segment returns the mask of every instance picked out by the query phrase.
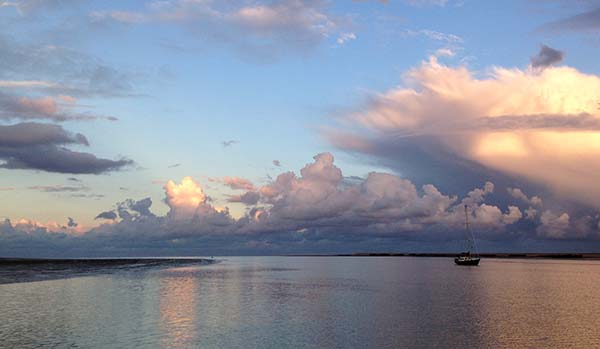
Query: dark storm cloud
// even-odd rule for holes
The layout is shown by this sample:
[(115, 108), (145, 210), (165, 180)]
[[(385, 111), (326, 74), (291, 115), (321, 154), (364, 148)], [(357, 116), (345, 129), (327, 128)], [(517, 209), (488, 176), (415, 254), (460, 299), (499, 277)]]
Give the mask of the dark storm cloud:
[(535, 56), (531, 57), (531, 63), (532, 67), (537, 68), (543, 68), (559, 63), (563, 60), (565, 55), (564, 52), (555, 49), (545, 45), (542, 45), (539, 53)]
[(50, 172), (77, 174), (98, 174), (121, 169), (127, 166), (133, 165), (133, 161), (124, 158), (116, 160), (99, 158), (89, 153), (73, 151), (63, 146), (69, 144), (88, 145), (87, 139), (81, 134), (72, 134), (65, 130), (61, 126), (35, 123), (23, 123), (15, 125), (0, 126), (0, 161), (0, 168), (9, 169), (23, 169), (40, 170)]

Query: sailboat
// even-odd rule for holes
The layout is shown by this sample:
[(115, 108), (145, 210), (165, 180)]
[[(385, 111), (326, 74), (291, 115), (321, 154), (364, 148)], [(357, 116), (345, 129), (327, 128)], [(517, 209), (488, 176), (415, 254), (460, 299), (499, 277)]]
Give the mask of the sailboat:
[(465, 212), (465, 227), (467, 232), (468, 246), (467, 252), (462, 253), (454, 259), (455, 264), (460, 265), (471, 266), (475, 266), (479, 265), (480, 258), (476, 251), (475, 243), (474, 238), (469, 225), (467, 205), (464, 206)]

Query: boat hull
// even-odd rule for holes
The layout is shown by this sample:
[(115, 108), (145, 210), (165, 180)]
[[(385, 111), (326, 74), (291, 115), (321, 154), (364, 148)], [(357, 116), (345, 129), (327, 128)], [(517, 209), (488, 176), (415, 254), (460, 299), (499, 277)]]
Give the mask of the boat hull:
[(454, 259), (455, 264), (459, 265), (468, 266), (475, 266), (479, 265), (480, 259), (478, 258), (473, 258), (465, 259), (457, 257), (457, 258)]

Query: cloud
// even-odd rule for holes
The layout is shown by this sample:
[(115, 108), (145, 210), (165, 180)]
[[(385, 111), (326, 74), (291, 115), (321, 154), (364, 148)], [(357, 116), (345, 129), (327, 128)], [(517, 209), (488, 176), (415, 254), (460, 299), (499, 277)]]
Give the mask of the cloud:
[[(34, 39), (30, 41), (22, 40), (17, 41), (6, 34), (0, 34), (0, 120), (49, 120), (57, 122), (103, 120), (114, 121), (118, 119), (111, 115), (102, 115), (89, 110), (90, 106), (79, 103), (80, 99), (135, 96), (133, 89), (133, 82), (137, 81), (138, 75), (131, 72), (119, 70), (98, 59), (73, 49), (55, 45), (41, 44)], [(38, 6), (45, 8), (41, 0)]]
[(593, 33), (600, 30), (600, 7), (594, 7), (596, 8), (589, 9), (581, 13), (572, 16), (548, 23), (542, 26), (542, 30), (559, 31), (576, 31)]
[[(451, 1), (448, 0), (404, 0), (403, 2), (408, 5), (411, 6), (419, 7), (436, 6), (443, 7)], [(389, 3), (389, 0), (377, 0), (377, 2), (386, 5)], [(368, 0), (352, 0), (355, 2), (366, 2), (370, 0)]]
[[(287, 172), (278, 176), (274, 182), (258, 189), (261, 196), (259, 204), (269, 208), (264, 210), (258, 223), (267, 229), (284, 229), (296, 231), (304, 229), (343, 229), (347, 231), (356, 231), (387, 234), (457, 228), (464, 224), (463, 204), (467, 204), (474, 225), (484, 228), (489, 227), (500, 228), (515, 221), (506, 219), (501, 213), (495, 221), (485, 217), (484, 212), (477, 209), (485, 196), (493, 192), (493, 183), (486, 183), (484, 187), (473, 190), (465, 199), (459, 202), (457, 198), (444, 195), (434, 186), (430, 184), (424, 185), (420, 190), (410, 181), (391, 174), (372, 172), (365, 179), (349, 183), (345, 181), (340, 169), (333, 164), (333, 156), (327, 152), (314, 157), (314, 162), (305, 166), (300, 172), (301, 176), (297, 177), (293, 172)], [(507, 215), (514, 215), (508, 211)]]
[(56, 185), (52, 185), (50, 186), (32, 186), (28, 187), (28, 189), (33, 190), (52, 193), (69, 192), (74, 192), (89, 191), (90, 187), (80, 186), (72, 186)]
[(152, 205), (152, 201), (151, 198), (147, 198), (139, 200), (128, 199), (116, 204), (116, 209), (100, 212), (94, 219), (96, 220), (101, 219), (113, 221), (117, 220), (119, 218), (124, 222), (131, 222), (146, 219), (153, 219), (157, 217), (149, 210)]
[(532, 67), (537, 68), (545, 68), (552, 65), (562, 62), (565, 56), (564, 52), (557, 50), (545, 45), (542, 45), (539, 53), (531, 58), (531, 63)]
[(356, 40), (357, 36), (353, 33), (342, 33), (338, 38), (336, 41), (338, 45), (342, 45), (351, 40)]
[(77, 198), (89, 198), (98, 200), (99, 199), (105, 197), (105, 195), (101, 194), (85, 194), (79, 193), (77, 194), (71, 194), (70, 197)]
[(509, 224), (513, 224), (522, 218), (522, 214), (517, 206), (509, 206), (509, 211), (505, 214), (502, 213), (498, 207), (485, 204), (481, 204), (475, 211), (475, 216), (480, 224), (483, 224), (489, 226)]
[(0, 168), (9, 169), (21, 169), (40, 170), (50, 172), (78, 174), (99, 174), (124, 168), (133, 164), (132, 160), (125, 159), (113, 160), (99, 158), (92, 154), (88, 153), (73, 151), (64, 147), (66, 145), (78, 145), (89, 146), (88, 140), (81, 134), (72, 134), (57, 125), (34, 123), (22, 123), (13, 125), (0, 126), (0, 162)]
[(344, 42), (350, 39), (352, 35), (342, 30), (343, 24), (349, 19), (337, 19), (326, 13), (325, 2), (316, 0), (287, 0), (262, 4), (234, 1), (224, 5), (218, 2), (176, 0), (151, 3), (144, 11), (103, 11), (91, 13), (92, 21), (101, 22), (109, 21), (135, 25), (154, 23), (168, 23), (182, 26), (195, 37), (201, 40), (230, 47), (245, 55), (265, 60), (270, 60), (287, 53), (302, 52), (313, 49), (328, 38), (336, 36)]
[(240, 195), (235, 195), (231, 196), (228, 200), (228, 202), (235, 203), (242, 203), (246, 205), (251, 206), (257, 204), (260, 198), (260, 194), (258, 192), (254, 191), (249, 191), (245, 193)]
[(125, 220), (129, 220), (136, 219), (140, 217), (156, 217), (150, 210), (151, 205), (152, 207), (152, 202), (151, 198), (145, 198), (140, 200), (136, 200), (128, 199), (124, 201), (117, 204), (117, 210), (119, 217)]
[(435, 51), (435, 56), (438, 57), (453, 57), (457, 54), (456, 53), (453, 49), (449, 48), (440, 48)]
[[(340, 169), (333, 164), (333, 156), (327, 152), (314, 156), (314, 161), (301, 169), (299, 178), (291, 171), (280, 175), (271, 183), (238, 196), (230, 197), (229, 201), (243, 203), (251, 207), (247, 215), (236, 220), (230, 217), (227, 209), (219, 210), (209, 204), (209, 200), (198, 182), (189, 177), (183, 178), (180, 184), (170, 181), (165, 185), (166, 202), (170, 209), (165, 217), (155, 217), (160, 227), (153, 228), (167, 233), (170, 229), (174, 234), (211, 235), (220, 233), (229, 234), (266, 234), (285, 231), (294, 232), (303, 230), (319, 229), (332, 232), (340, 229), (349, 232), (396, 234), (404, 232), (424, 231), (432, 227), (445, 230), (462, 226), (464, 222), (463, 205), (468, 203), (473, 225), (479, 228), (501, 229), (520, 220), (520, 211), (514, 206), (504, 213), (497, 207), (483, 204), (485, 196), (493, 193), (493, 183), (486, 183), (484, 187), (472, 190), (464, 200), (458, 202), (457, 198), (443, 195), (432, 185), (425, 185), (420, 191), (409, 181), (390, 174), (372, 173), (365, 179), (354, 184), (343, 183), (344, 178)], [(182, 225), (187, 227), (185, 232), (180, 231)], [(130, 220), (127, 215), (124, 220)]]
[(450, 2), (448, 1), (450, 0), (405, 0), (406, 3), (410, 5), (419, 7), (428, 6), (438, 6), (443, 7)]
[(73, 228), (78, 226), (78, 222), (77, 224), (74, 219), (70, 217), (68, 217), (68, 221), (67, 226)]
[(207, 204), (207, 198), (199, 184), (192, 177), (184, 177), (179, 185), (174, 182), (175, 181), (169, 180), (164, 187), (166, 197), (165, 201), (170, 208), (170, 214), (175, 217), (190, 217), (197, 213), (198, 209)]
[(462, 205), (471, 206), (483, 202), (486, 195), (493, 193), (495, 188), (494, 183), (487, 181), (483, 188), (477, 188), (470, 191), (467, 195), (462, 201)]
[(507, 188), (507, 190), (510, 195), (515, 198), (526, 203), (530, 204), (534, 206), (538, 206), (538, 207), (543, 205), (543, 202), (541, 198), (537, 196), (534, 196), (530, 198), (519, 188), (512, 188), (511, 187)]
[(87, 146), (89, 145), (87, 138), (80, 133), (74, 134), (67, 131), (59, 125), (36, 123), (21, 123), (12, 125), (0, 126), (0, 148), (11, 148), (35, 146), (48, 145), (54, 145), (77, 144)]
[(426, 29), (416, 30), (407, 29), (400, 34), (406, 37), (415, 37), (420, 36), (425, 37), (431, 40), (442, 42), (449, 44), (460, 44), (465, 41), (459, 36), (454, 34), (445, 33), (433, 30)]
[(324, 133), (339, 148), (372, 156), (407, 172), (413, 168), (418, 169), (417, 176), (438, 172), (435, 168), (444, 168), (444, 173), (462, 173), (461, 177), (471, 180), (491, 175), (518, 178), (546, 188), (561, 196), (600, 209), (600, 190), (596, 178), (600, 168), (596, 160), (600, 154), (600, 117), (598, 106), (600, 99), (600, 76), (586, 74), (568, 66), (548, 67), (544, 70), (493, 67), (484, 75), (476, 75), (465, 66), (451, 67), (442, 65), (433, 57), (404, 74), (403, 84), (388, 91), (372, 96), (366, 105), (344, 119), (354, 127), (348, 131), (330, 130)]
[[(10, 120), (15, 119), (27, 120), (30, 119), (46, 119), (54, 121), (70, 121), (74, 120), (79, 121), (102, 119), (113, 121), (118, 119), (111, 116), (105, 116), (88, 113), (72, 112), (73, 108), (76, 107), (74, 98), (62, 95), (58, 97), (51, 97), (49, 96), (36, 98), (24, 96), (17, 96), (4, 93), (0, 91), (0, 119)], [(65, 103), (70, 105), (66, 108), (60, 105)]]
[(22, 15), (28, 15), (35, 12), (45, 10), (55, 10), (75, 5), (79, 2), (75, 0), (16, 0), (14, 1), (0, 1), (0, 7), (14, 7)]
[(97, 219), (102, 219), (113, 220), (117, 219), (117, 214), (113, 211), (105, 211), (100, 213), (94, 218)]
[(541, 225), (537, 229), (538, 234), (542, 235), (546, 237), (558, 239), (566, 237), (570, 223), (570, 216), (566, 213), (559, 214), (555, 214), (549, 210), (547, 210), (542, 213), (541, 218)]
[[(59, 241), (78, 236), (83, 232), (89, 229), (79, 224), (72, 218), (68, 216), (66, 225), (55, 221), (49, 221), (45, 223), (28, 219), (20, 219), (13, 222), (6, 218), (4, 222), (0, 221), (0, 239), (11, 245), (14, 244), (20, 248), (29, 245), (28, 247), (37, 247), (44, 246), (47, 250), (58, 245), (53, 245), (51, 241)], [(6, 253), (6, 249), (2, 252)], [(65, 253), (64, 249), (61, 253)]]
[(464, 206), (479, 240), (494, 241), (500, 245), (523, 239), (544, 240), (567, 239), (599, 239), (598, 218), (586, 214), (573, 219), (569, 214), (546, 212), (539, 218), (523, 220), (523, 212), (515, 205), (501, 207), (490, 202), (495, 194), (495, 185), (488, 181), (480, 188), (473, 189), (461, 199), (457, 196), (444, 194), (430, 183), (417, 188), (411, 181), (389, 173), (374, 172), (350, 182), (346, 181), (340, 168), (335, 165), (332, 154), (320, 153), (298, 173), (286, 172), (255, 191), (249, 191), (229, 201), (244, 203), (248, 208), (241, 218), (233, 218), (227, 208), (214, 207), (199, 183), (190, 177), (185, 177), (178, 183), (169, 180), (164, 187), (165, 197), (169, 210), (163, 217), (151, 213), (152, 200), (148, 198), (139, 200), (129, 199), (116, 204), (116, 208), (99, 213), (96, 218), (110, 221), (91, 229), (74, 234), (67, 227), (33, 224), (28, 221), (13, 223), (7, 220), (0, 224), (0, 252), (17, 245), (23, 252), (23, 246), (36, 251), (63, 251), (67, 250), (98, 254), (161, 254), (198, 253), (202, 251), (225, 253), (289, 253), (301, 251), (321, 251), (325, 245), (329, 252), (360, 250), (372, 248), (389, 251), (414, 242), (446, 245), (449, 241), (464, 240)]
[(32, 88), (36, 87), (51, 88), (57, 87), (59, 86), (55, 83), (45, 81), (35, 80), (24, 80), (18, 81), (12, 80), (14, 81), (8, 80), (0, 80), (0, 88)]
[(126, 159), (112, 160), (99, 158), (92, 154), (88, 153), (72, 151), (65, 148), (53, 146), (39, 146), (35, 147), (4, 149), (0, 149), (0, 159), (4, 160), (4, 164), (0, 164), (0, 168), (9, 169), (40, 170), (48, 172), (75, 174), (99, 174), (112, 171), (116, 171), (133, 164), (131, 160)]
[[(115, 68), (101, 60), (70, 48), (54, 45), (40, 44), (36, 42), (16, 41), (7, 35), (0, 34), (0, 88), (14, 92), (16, 88), (21, 91), (34, 90), (36, 95), (45, 94), (42, 98), (33, 99), (31, 103), (41, 104), (45, 102), (50, 107), (51, 101), (42, 99), (46, 97), (53, 98), (60, 95), (76, 97), (120, 97), (135, 96), (133, 89), (133, 82), (137, 80), (139, 74)], [(2, 92), (3, 104), (8, 102), (18, 104), (19, 98), (12, 102), (10, 93)], [(23, 96), (29, 99), (34, 98), (30, 96)]]
[(226, 148), (230, 147), (235, 144), (239, 143), (240, 142), (236, 140), (226, 140), (228, 141), (223, 141), (221, 142), (223, 147)]
[(252, 182), (249, 180), (244, 178), (238, 177), (229, 177), (227, 176), (222, 179), (222, 183), (226, 186), (232, 189), (237, 190), (254, 190), (254, 186)]

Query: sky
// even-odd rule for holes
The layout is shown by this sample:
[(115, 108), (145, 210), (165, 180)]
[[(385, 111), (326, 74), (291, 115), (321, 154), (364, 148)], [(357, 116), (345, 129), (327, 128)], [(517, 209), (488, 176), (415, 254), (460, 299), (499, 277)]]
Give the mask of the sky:
[(513, 1), (433, 0), (345, 1), (307, 0), (186, 0), (144, 1), (12, 0), (0, 4), (0, 256), (134, 256), (459, 251), (465, 246), (465, 204), (480, 251), (600, 252), (600, 65), (600, 0), (535, 0)]

